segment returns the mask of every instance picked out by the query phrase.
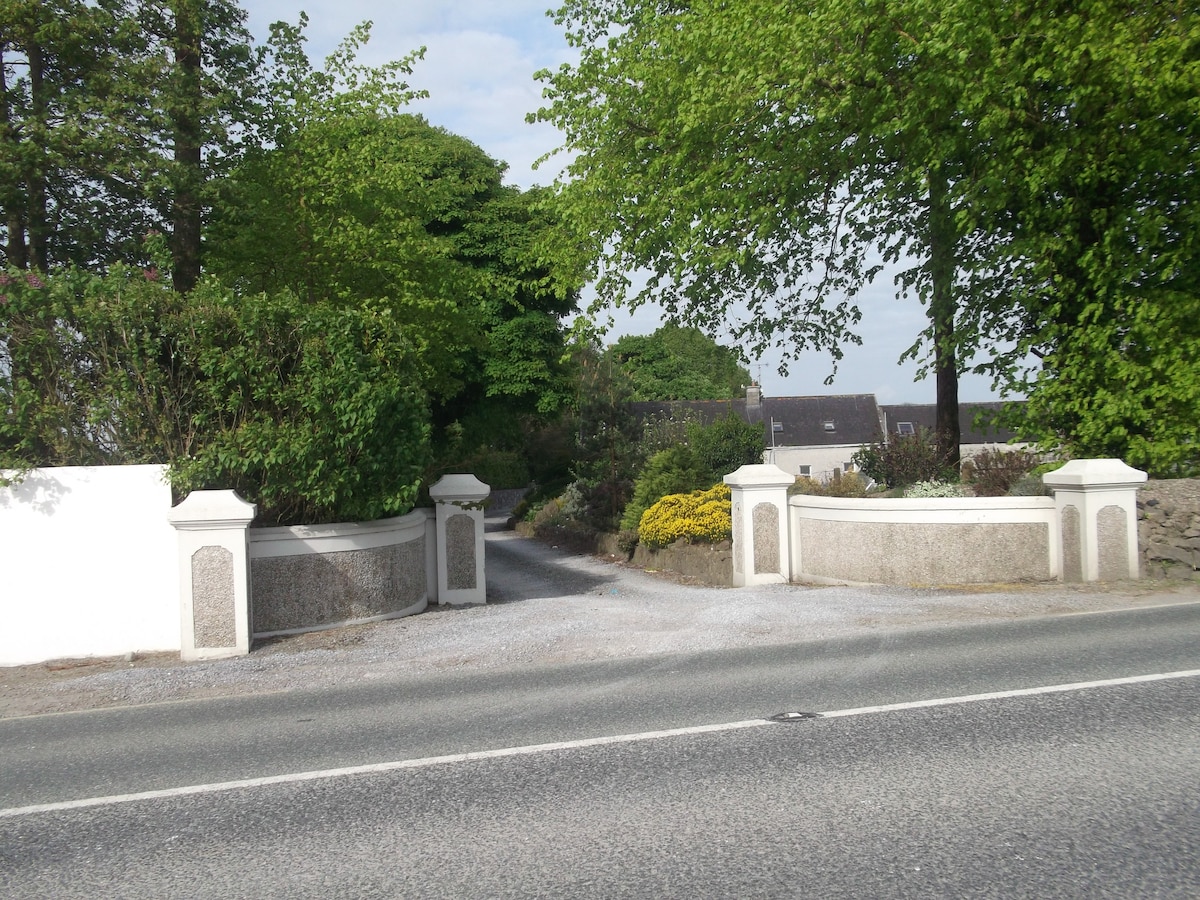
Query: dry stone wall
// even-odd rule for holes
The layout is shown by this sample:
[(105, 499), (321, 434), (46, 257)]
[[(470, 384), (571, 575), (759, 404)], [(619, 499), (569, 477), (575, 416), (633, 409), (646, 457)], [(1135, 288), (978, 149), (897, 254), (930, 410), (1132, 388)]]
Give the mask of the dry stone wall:
[(1200, 479), (1181, 479), (1177, 480), (1150, 480), (1138, 493), (1139, 540), (1143, 577), (1160, 578), (1178, 578), (1200, 580)]

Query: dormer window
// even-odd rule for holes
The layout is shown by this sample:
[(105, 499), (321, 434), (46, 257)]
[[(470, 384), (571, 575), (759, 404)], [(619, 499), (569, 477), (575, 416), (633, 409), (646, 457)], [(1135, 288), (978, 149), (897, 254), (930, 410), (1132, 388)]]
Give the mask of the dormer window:
[(914, 435), (915, 431), (914, 424), (911, 422), (897, 422), (897, 433), (901, 435)]
[(823, 424), (824, 431), (829, 432), (835, 432), (835, 422), (832, 420), (825, 420)]

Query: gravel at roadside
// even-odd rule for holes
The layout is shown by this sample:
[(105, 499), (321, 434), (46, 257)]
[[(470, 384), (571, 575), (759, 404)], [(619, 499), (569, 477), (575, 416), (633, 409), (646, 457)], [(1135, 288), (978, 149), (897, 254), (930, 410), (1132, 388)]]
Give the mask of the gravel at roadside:
[(259, 645), (245, 658), (181, 664), (176, 653), (140, 655), (132, 659), (70, 660), (0, 670), (0, 718), (124, 705), (313, 688), (388, 677), (431, 677), (448, 670), (486, 670), (827, 639), (875, 630), (955, 624), (1006, 618), (1042, 616), (1200, 601), (1200, 585), (1145, 581), (1086, 586), (1052, 584), (991, 586), (970, 590), (929, 587), (812, 587), (789, 585), (736, 589), (707, 587), (593, 557), (570, 555), (506, 531), (487, 533), (488, 605), (455, 609), (438, 606), (412, 617), (276, 639)]

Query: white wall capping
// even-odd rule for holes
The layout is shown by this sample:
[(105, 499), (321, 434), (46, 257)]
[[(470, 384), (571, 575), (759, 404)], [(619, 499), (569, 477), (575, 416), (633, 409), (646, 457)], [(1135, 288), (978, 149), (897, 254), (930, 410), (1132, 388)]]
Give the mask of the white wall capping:
[(1147, 473), (1129, 466), (1119, 459), (1076, 459), (1068, 462), (1063, 466), (1042, 476), (1043, 483), (1056, 490), (1087, 489), (1096, 490), (1136, 488), (1146, 482), (1148, 477)]
[(437, 503), (465, 504), (482, 503), (490, 494), (491, 488), (472, 474), (447, 474), (429, 488), (430, 497)]
[(789, 474), (777, 466), (770, 464), (748, 464), (742, 466), (734, 472), (723, 477), (724, 483), (732, 487), (760, 487), (764, 488), (779, 487), (787, 488), (795, 483), (795, 477)]
[(255, 505), (244, 500), (231, 490), (192, 491), (183, 501), (168, 512), (167, 519), (177, 530), (207, 530), (225, 528), (245, 528), (253, 520), (257, 510)]
[(414, 539), (423, 536), (428, 522), (435, 514), (433, 509), (417, 509), (403, 516), (362, 523), (341, 523), (313, 526), (275, 526), (249, 529), (250, 558), (257, 559), (307, 554), (362, 550), (392, 545), (399, 540)]

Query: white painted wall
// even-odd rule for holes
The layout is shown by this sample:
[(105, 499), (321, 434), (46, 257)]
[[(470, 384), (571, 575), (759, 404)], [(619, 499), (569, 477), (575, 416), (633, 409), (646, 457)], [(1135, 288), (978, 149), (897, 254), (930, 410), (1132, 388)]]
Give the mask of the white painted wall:
[(809, 476), (819, 481), (828, 481), (832, 476), (835, 468), (843, 472), (847, 472), (846, 465), (856, 452), (863, 447), (859, 444), (812, 446), (805, 447), (795, 446), (768, 448), (764, 451), (765, 464), (774, 465), (794, 476), (802, 474), (802, 466), (809, 466)]
[(108, 656), (140, 651), (177, 651), (181, 649), (177, 534), (166, 518), (172, 502), (163, 465), (102, 467), (66, 467), (32, 470), (21, 483), (0, 490), (0, 666), (19, 665), (66, 657)]

